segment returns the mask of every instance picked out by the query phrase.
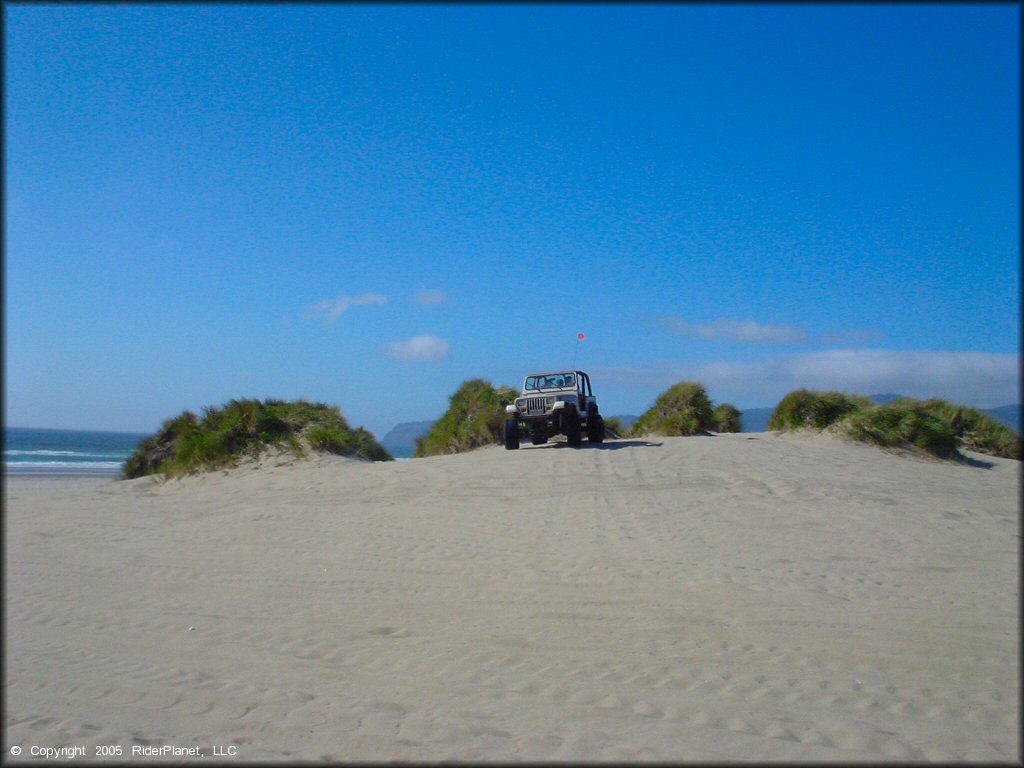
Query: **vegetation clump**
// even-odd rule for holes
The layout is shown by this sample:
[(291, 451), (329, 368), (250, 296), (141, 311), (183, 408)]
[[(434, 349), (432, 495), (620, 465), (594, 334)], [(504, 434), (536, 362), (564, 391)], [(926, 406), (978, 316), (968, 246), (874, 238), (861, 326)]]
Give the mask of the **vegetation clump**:
[(958, 458), (958, 435), (950, 423), (937, 416), (923, 404), (914, 400), (902, 398), (881, 406), (870, 406), (854, 412), (833, 426), (833, 431), (862, 442), (867, 442), (887, 448), (914, 448), (941, 458)]
[(875, 405), (866, 396), (831, 391), (823, 392), (800, 389), (789, 393), (776, 406), (768, 423), (769, 429), (790, 430), (805, 428), (828, 429), (834, 434), (888, 448), (903, 448), (923, 451), (939, 458), (959, 458), (959, 448), (1000, 457), (1021, 459), (1021, 438), (1010, 429), (976, 408), (954, 404), (939, 398), (921, 401), (903, 396), (883, 405)]
[(519, 394), (516, 388), (505, 386), (494, 387), (489, 381), (478, 378), (465, 381), (450, 398), (449, 407), (442, 417), (436, 421), (425, 435), (417, 439), (414, 457), (459, 453), (502, 442), (502, 433), (505, 415), (504, 406), (513, 402)]
[(655, 434), (670, 436), (688, 436), (715, 429), (716, 423), (710, 400), (703, 385), (692, 381), (683, 381), (674, 385), (657, 397), (653, 406), (641, 415), (632, 426), (632, 434), (636, 436)]
[(1020, 460), (1022, 455), (1022, 439), (1013, 430), (976, 408), (954, 404), (939, 398), (932, 398), (921, 402), (922, 407), (931, 414), (949, 424), (965, 449), (989, 455)]
[(714, 407), (713, 411), (714, 431), (721, 433), (737, 433), (742, 432), (742, 416), (739, 409), (729, 403), (722, 403)]
[(872, 406), (870, 399), (862, 395), (831, 391), (821, 391), (798, 389), (787, 394), (776, 406), (768, 422), (768, 428), (772, 430), (792, 430), (804, 428), (825, 429), (849, 414)]
[(300, 456), (308, 449), (377, 461), (386, 461), (392, 458), (370, 433), (361, 427), (352, 430), (336, 406), (304, 401), (234, 399), (221, 407), (205, 406), (202, 419), (190, 410), (164, 422), (157, 433), (141, 442), (124, 464), (121, 474), (128, 479), (159, 473), (177, 475), (232, 466), (245, 456), (257, 456), (264, 449), (274, 447), (287, 449)]

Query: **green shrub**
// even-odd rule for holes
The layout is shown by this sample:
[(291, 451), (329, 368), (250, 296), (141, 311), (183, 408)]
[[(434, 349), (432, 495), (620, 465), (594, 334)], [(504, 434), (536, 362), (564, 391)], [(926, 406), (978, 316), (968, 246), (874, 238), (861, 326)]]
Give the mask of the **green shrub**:
[(298, 455), (304, 455), (306, 443), (314, 450), (375, 460), (391, 460), (390, 456), (364, 428), (352, 430), (336, 406), (304, 401), (233, 399), (221, 407), (205, 406), (201, 420), (188, 411), (163, 423), (157, 434), (142, 441), (125, 463), (122, 470), (123, 477), (132, 478), (157, 473), (180, 474), (232, 465), (245, 456), (255, 456), (266, 447), (284, 447)]
[(890, 403), (879, 406), (870, 406), (852, 413), (836, 425), (836, 431), (856, 440), (872, 443), (884, 447), (914, 447), (941, 458), (955, 458), (958, 454), (957, 449), (958, 437), (951, 425), (931, 412), (923, 403), (905, 398), (901, 398)]
[(659, 434), (668, 436), (693, 435), (703, 431), (714, 429), (715, 423), (710, 401), (702, 384), (690, 381), (684, 381), (676, 384), (658, 396), (654, 405), (638, 418), (632, 427), (631, 434), (638, 436), (652, 434)]
[(385, 461), (391, 459), (390, 455), (379, 444), (371, 434), (361, 427), (354, 430), (335, 426), (322, 425), (313, 427), (307, 432), (306, 436), (311, 448), (316, 450), (344, 456), (354, 456), (374, 461)]
[(506, 404), (513, 403), (519, 392), (515, 388), (503, 386), (496, 388), (488, 381), (478, 378), (465, 381), (451, 397), (449, 407), (442, 417), (435, 422), (427, 433), (416, 441), (415, 457), (460, 453), (484, 446), (501, 443)]
[(307, 435), (310, 447), (314, 450), (332, 453), (339, 455), (352, 448), (351, 431), (340, 431), (337, 427), (317, 426), (310, 429)]
[(776, 406), (768, 422), (768, 430), (790, 430), (804, 428), (824, 429), (849, 414), (872, 405), (870, 400), (862, 395), (831, 391), (818, 391), (803, 389), (798, 389), (787, 394)]
[(995, 456), (1020, 460), (1022, 455), (1022, 444), (1021, 437), (1008, 427), (976, 408), (955, 404), (939, 398), (934, 398), (923, 401), (922, 405), (928, 412), (947, 423), (960, 439), (963, 447), (969, 450)]
[(914, 447), (939, 457), (952, 458), (958, 456), (958, 446), (981, 453), (1020, 460), (1022, 451), (1021, 438), (1010, 429), (976, 408), (955, 404), (939, 398), (932, 398), (924, 401), (903, 397), (881, 406), (874, 405), (865, 396), (831, 391), (825, 392), (800, 389), (789, 393), (777, 405), (768, 423), (769, 429), (797, 429), (803, 427), (825, 428), (835, 424), (834, 432), (851, 438), (886, 447)]
[(126, 478), (140, 477), (161, 471), (160, 467), (173, 460), (179, 443), (198, 428), (198, 420), (195, 414), (188, 410), (178, 416), (165, 421), (156, 434), (141, 441), (123, 465), (122, 472)]
[(714, 430), (720, 433), (737, 433), (742, 431), (742, 419), (741, 412), (734, 405), (727, 403), (722, 403), (714, 408), (713, 412)]

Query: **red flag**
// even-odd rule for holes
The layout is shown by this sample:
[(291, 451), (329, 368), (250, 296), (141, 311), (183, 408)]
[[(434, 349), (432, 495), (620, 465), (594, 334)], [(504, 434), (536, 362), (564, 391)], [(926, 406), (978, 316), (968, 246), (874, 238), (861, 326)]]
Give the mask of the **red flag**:
[(584, 333), (580, 332), (579, 334), (578, 332), (578, 340), (583, 340), (585, 337)]

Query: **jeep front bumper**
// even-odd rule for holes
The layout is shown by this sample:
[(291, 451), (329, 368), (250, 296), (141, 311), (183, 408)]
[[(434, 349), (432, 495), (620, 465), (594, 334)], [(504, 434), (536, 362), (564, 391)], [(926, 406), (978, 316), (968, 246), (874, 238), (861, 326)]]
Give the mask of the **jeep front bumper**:
[(505, 409), (507, 417), (513, 416), (525, 421), (531, 421), (555, 418), (566, 405), (567, 401), (558, 399), (553, 396), (519, 397), (515, 404), (507, 405)]

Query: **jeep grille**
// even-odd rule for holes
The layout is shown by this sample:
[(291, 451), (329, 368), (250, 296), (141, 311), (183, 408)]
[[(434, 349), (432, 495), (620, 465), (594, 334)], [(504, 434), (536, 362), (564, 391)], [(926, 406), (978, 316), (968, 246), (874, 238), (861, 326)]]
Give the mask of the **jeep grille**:
[(542, 414), (546, 412), (550, 401), (553, 405), (553, 398), (537, 397), (524, 398), (520, 402), (520, 410), (528, 415), (537, 414)]

